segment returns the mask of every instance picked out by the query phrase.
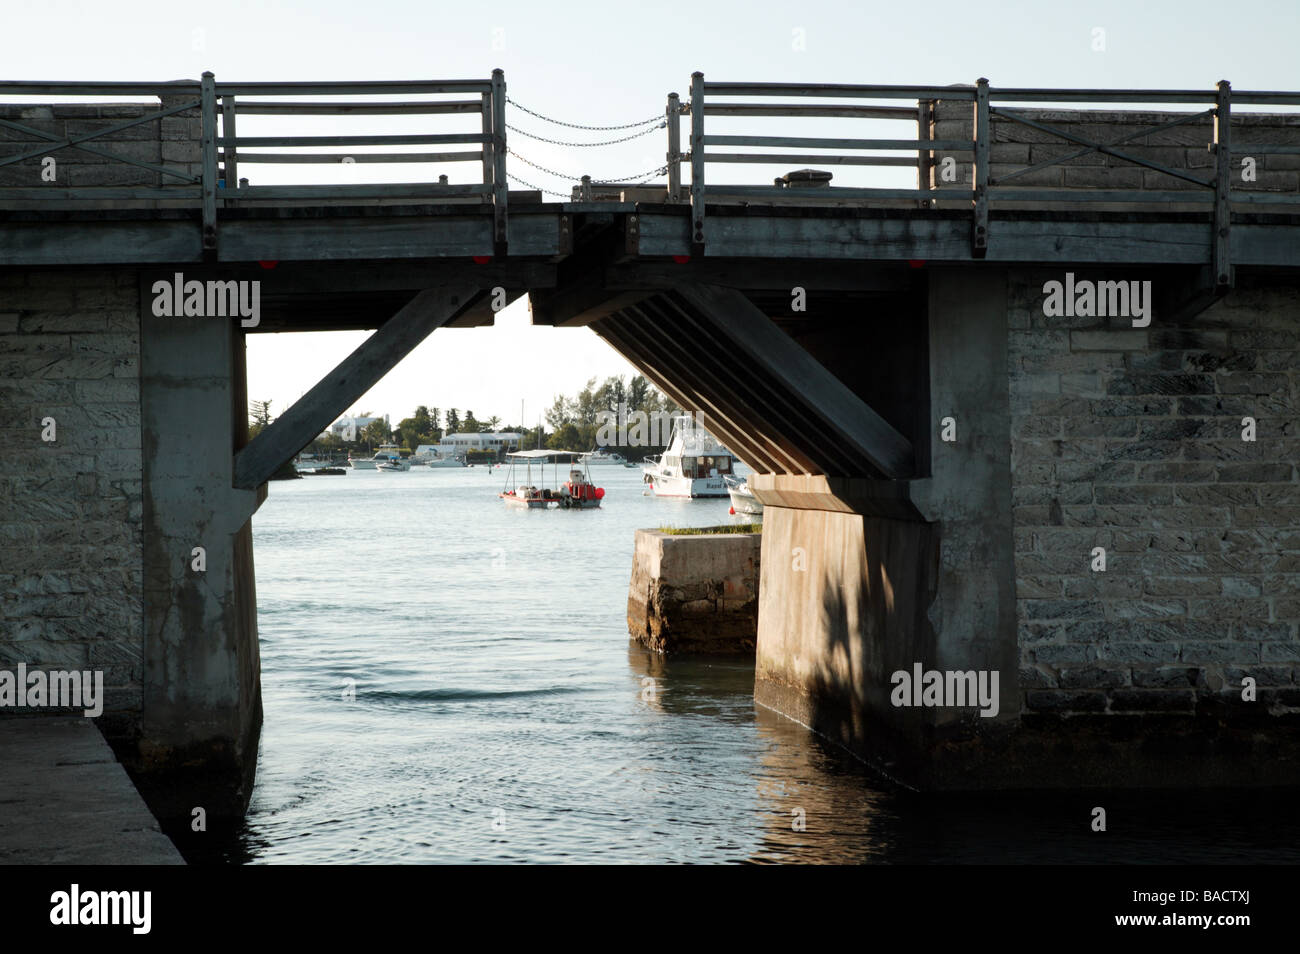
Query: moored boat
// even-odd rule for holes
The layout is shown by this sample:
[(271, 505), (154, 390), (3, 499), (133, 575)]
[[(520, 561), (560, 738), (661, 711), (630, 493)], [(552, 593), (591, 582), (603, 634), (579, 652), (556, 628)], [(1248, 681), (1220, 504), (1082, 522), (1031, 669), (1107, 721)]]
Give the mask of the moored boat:
[[(570, 451), (534, 450), (507, 454), (508, 467), (505, 488), (498, 496), (510, 507), (520, 509), (594, 509), (600, 507), (605, 491), (593, 484), (581, 453)], [(560, 465), (567, 467), (568, 480), (560, 481)], [(552, 466), (551, 485), (546, 482), (548, 463)]]
[(723, 479), (733, 473), (733, 455), (688, 414), (674, 419), (672, 435), (667, 449), (658, 458), (647, 458), (643, 469), (644, 481), (650, 485), (656, 496), (697, 498), (702, 497), (727, 497), (729, 492)]
[(733, 514), (761, 515), (763, 511), (763, 505), (753, 494), (749, 487), (746, 479), (730, 475), (724, 478), (731, 501), (731, 506)]

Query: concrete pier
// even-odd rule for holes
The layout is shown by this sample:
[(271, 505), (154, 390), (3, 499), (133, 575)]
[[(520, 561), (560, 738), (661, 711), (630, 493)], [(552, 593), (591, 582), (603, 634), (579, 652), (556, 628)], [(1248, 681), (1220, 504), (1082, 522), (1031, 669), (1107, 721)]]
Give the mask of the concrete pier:
[(657, 653), (753, 653), (758, 621), (761, 533), (672, 534), (657, 530), (645, 529), (636, 531), (634, 559), (628, 599), (627, 616), (630, 636), (646, 648)]
[(86, 719), (51, 716), (0, 719), (0, 763), (3, 767), (3, 795), (0, 799), (0, 865), (58, 864), (65, 865), (184, 865), (181, 855), (165, 835), (98, 730)]

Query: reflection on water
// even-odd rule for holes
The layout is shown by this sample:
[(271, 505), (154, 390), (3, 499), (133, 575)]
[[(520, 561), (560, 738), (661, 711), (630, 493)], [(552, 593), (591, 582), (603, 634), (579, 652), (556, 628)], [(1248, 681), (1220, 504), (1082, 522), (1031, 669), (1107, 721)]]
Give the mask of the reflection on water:
[[(265, 717), (257, 785), (246, 821), (195, 836), (184, 823), (168, 830), (192, 860), (265, 863), (594, 862), (781, 862), (812, 863), (1296, 861), (1300, 830), (1284, 799), (1236, 795), (992, 795), (927, 798), (890, 791), (859, 763), (800, 726), (754, 703), (752, 659), (663, 659), (628, 644), (625, 617), (634, 528), (664, 525), (697, 526), (728, 522), (727, 501), (672, 501), (643, 496), (639, 471), (605, 467), (595, 475), (608, 492), (602, 510), (581, 512), (507, 511), (495, 497), (503, 476), (480, 468), (387, 474), (363, 472), (277, 484), (254, 520)], [(1110, 831), (1092, 834), (1087, 824), (1094, 804), (1106, 805)]]

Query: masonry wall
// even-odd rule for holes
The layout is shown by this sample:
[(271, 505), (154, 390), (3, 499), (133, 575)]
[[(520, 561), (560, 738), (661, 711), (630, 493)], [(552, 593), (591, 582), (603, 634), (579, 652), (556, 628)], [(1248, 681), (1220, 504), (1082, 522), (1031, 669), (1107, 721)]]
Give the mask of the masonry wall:
[[(1044, 317), (1042, 284), (1063, 274), (1022, 270), (1011, 273), (1008, 296), (1016, 588), (1023, 713), (1183, 713), (1240, 710), (1242, 678), (1251, 675), (1259, 685), (1259, 710), (1277, 715), (1300, 708), (1300, 485), (1297, 481), (1300, 297), (1294, 289), (1239, 289), (1196, 317), (1172, 323), (1157, 312), (1148, 328), (1134, 330), (1129, 319)], [(1257, 419), (1257, 441), (1242, 441), (1243, 416)], [(1092, 571), (1092, 549), (1105, 547), (1106, 571)]]
[[(1194, 183), (1097, 151), (1008, 178), (1031, 166), (1069, 156), (1085, 148), (1053, 134), (994, 115), (991, 119), (990, 176), (994, 184), (1011, 188), (1197, 190), (1211, 197), (1213, 192)], [(1215, 179), (1214, 124), (1210, 116), (1156, 132), (1148, 131), (1198, 110), (1189, 107), (1186, 112), (1057, 110), (1013, 108), (1015, 112), (1045, 126), (1057, 128), (1092, 142), (1105, 144), (1134, 157), (1188, 173), (1204, 181)], [(1233, 190), (1295, 193), (1300, 186), (1300, 155), (1251, 155), (1250, 145), (1300, 145), (1300, 116), (1238, 112), (1232, 116), (1231, 133), (1234, 167), (1240, 170), (1242, 157), (1255, 159), (1254, 178), (1234, 177)], [(969, 151), (934, 152), (928, 187), (970, 189), (973, 182), (973, 153)], [(936, 103), (930, 130), (932, 139), (974, 139), (973, 104), (949, 101)], [(949, 154), (957, 161), (953, 180), (943, 178), (941, 162)], [(1017, 203), (1008, 207), (1044, 208), (1043, 202)], [(1131, 204), (1113, 204), (1115, 209), (1133, 208)], [(1204, 209), (1210, 206), (1187, 204), (1188, 209)]]
[[(139, 386), (138, 288), (134, 271), (91, 270), (76, 272), (0, 272), (0, 430), (6, 454), (0, 473), (0, 668), (13, 670), (18, 663), (50, 669), (103, 669), (107, 698), (102, 726), (109, 733), (125, 731), (139, 717), (142, 687), (142, 473)], [(56, 441), (41, 441), (43, 418), (56, 420)]]
[[(81, 149), (69, 148), (43, 150), (31, 158), (0, 166), (0, 187), (31, 188), (56, 193), (89, 186), (126, 187), (180, 186), (193, 185), (180, 178)], [(164, 103), (125, 103), (98, 105), (32, 105), (0, 104), (0, 118), (25, 126), (31, 132), (0, 126), (0, 158), (52, 145), (41, 133), (61, 138), (82, 136), (136, 119), (169, 106), (182, 104), (185, 99), (167, 97)], [(145, 162), (197, 177), (200, 171), (201, 122), (196, 108), (99, 135), (85, 144), (123, 159)], [(48, 199), (26, 200), (6, 197), (6, 208), (48, 208)], [(53, 180), (42, 178), (46, 157), (54, 159)], [(105, 200), (78, 200), (79, 207), (92, 206)]]

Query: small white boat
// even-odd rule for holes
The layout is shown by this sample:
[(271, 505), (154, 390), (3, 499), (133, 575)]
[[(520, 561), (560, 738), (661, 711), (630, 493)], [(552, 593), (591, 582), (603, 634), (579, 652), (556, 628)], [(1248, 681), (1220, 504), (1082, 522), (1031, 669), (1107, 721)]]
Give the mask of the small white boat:
[(749, 488), (746, 479), (731, 475), (724, 478), (730, 499), (733, 513), (739, 515), (761, 515), (763, 511), (763, 505), (753, 494)]
[(466, 466), (466, 461), (460, 457), (445, 457), (435, 454), (424, 457), (422, 461), (425, 465), (431, 468), (462, 468)]
[[(599, 509), (605, 491), (592, 483), (582, 453), (569, 451), (534, 450), (507, 454), (508, 468), (505, 489), (498, 496), (510, 507), (520, 509)], [(560, 465), (566, 466), (569, 480), (560, 483)], [(546, 484), (546, 467), (552, 465), (552, 487)]]
[[(397, 444), (386, 443), (380, 445), (375, 454), (369, 458), (358, 458), (349, 454), (348, 463), (354, 469), (364, 469), (395, 470), (402, 471), (409, 470), (409, 464), (400, 455)], [(390, 467), (381, 466), (395, 461), (400, 463), (404, 466)]]
[(582, 455), (581, 460), (589, 466), (600, 465), (629, 466), (627, 460), (619, 453), (610, 451), (605, 448), (599, 448)]
[(726, 497), (729, 493), (724, 479), (733, 473), (733, 455), (714, 438), (688, 414), (674, 419), (670, 445), (660, 457), (647, 459), (643, 468), (643, 481), (650, 485), (656, 496), (697, 498), (704, 497)]
[(400, 458), (391, 458), (386, 460), (380, 461), (376, 464), (376, 470), (386, 472), (408, 472), (411, 468), (411, 463)]

